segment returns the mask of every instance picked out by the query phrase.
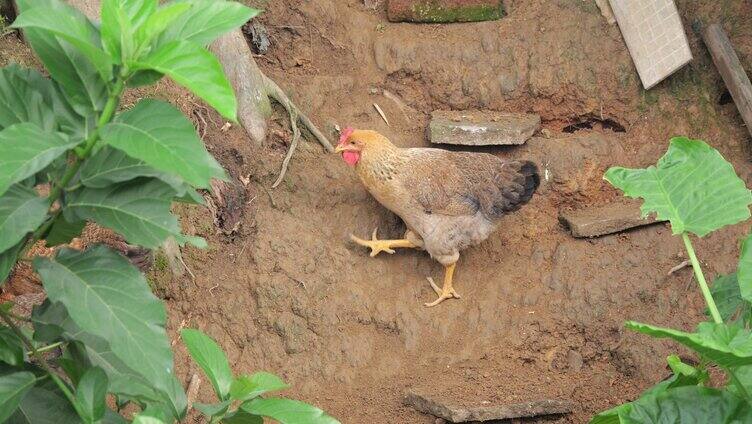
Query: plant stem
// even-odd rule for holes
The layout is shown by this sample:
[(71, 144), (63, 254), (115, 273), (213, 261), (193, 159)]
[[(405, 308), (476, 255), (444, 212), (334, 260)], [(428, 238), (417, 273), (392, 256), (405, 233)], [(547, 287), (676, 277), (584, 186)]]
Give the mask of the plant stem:
[(60, 341), (49, 345), (38, 348), (37, 347), (37, 352), (40, 353), (46, 352), (50, 350), (52, 350), (64, 344)]
[(723, 321), (712, 296), (700, 266), (700, 264), (696, 256), (690, 239), (688, 233), (684, 232), (681, 235), (690, 259), (697, 280), (711, 315), (715, 323), (719, 324), (723, 323)]
[(27, 347), (31, 351), (33, 356), (36, 358), (40, 365), (54, 381), (75, 409), (79, 416), (84, 416), (75, 397), (63, 380), (53, 371), (40, 351), (36, 349), (31, 341), (25, 336), (11, 319), (6, 311), (0, 309), (0, 317), (10, 328), (14, 333)]

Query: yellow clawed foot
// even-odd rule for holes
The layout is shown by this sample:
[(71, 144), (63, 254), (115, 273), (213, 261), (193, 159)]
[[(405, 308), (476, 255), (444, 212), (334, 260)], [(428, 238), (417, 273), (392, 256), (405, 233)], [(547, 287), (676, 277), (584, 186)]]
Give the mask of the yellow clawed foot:
[(433, 307), (443, 302), (444, 300), (453, 298), (460, 299), (461, 297), (453, 288), (452, 283), (455, 264), (453, 264), (446, 267), (445, 272), (444, 287), (440, 288), (437, 286), (431, 277), (427, 277), (427, 279), (433, 289), (439, 297), (435, 301), (423, 304), (427, 307)]
[(408, 240), (403, 239), (401, 240), (377, 240), (377, 228), (373, 231), (371, 240), (367, 240), (361, 239), (351, 234), (351, 240), (360, 245), (371, 249), (370, 257), (374, 257), (380, 253), (385, 252), (389, 254), (394, 254), (395, 252), (392, 248), (412, 248), (416, 247), (413, 243)]

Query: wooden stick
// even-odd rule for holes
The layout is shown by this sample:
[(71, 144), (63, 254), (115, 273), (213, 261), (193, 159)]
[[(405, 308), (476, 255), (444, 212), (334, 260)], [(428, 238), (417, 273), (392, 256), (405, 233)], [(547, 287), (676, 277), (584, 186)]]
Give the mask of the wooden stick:
[(752, 85), (739, 60), (728, 37), (719, 24), (712, 24), (707, 26), (702, 32), (703, 39), (721, 76), (729, 91), (751, 135), (752, 135)]

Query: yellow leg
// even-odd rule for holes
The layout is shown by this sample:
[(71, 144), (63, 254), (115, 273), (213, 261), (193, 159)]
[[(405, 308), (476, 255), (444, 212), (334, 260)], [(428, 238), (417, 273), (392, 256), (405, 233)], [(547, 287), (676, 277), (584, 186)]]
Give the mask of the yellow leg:
[(442, 290), (436, 285), (431, 277), (427, 278), (432, 287), (439, 297), (434, 301), (430, 303), (425, 303), (425, 307), (432, 307), (442, 303), (445, 299), (455, 298), (460, 299), (461, 297), (453, 288), (452, 284), (453, 280), (453, 276), (456, 264), (456, 262), (445, 267), (444, 284)]
[(374, 229), (371, 240), (367, 240), (361, 239), (351, 234), (351, 240), (360, 245), (371, 249), (370, 257), (375, 257), (378, 253), (383, 252), (391, 254), (395, 253), (394, 248), (419, 248), (413, 243), (407, 239), (391, 240), (377, 240), (377, 229)]

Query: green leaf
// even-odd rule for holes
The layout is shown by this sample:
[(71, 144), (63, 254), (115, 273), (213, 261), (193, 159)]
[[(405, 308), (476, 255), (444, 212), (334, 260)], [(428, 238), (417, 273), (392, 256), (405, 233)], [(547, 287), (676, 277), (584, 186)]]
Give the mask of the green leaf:
[(182, 388), (174, 375), (150, 375), (148, 369), (142, 370), (144, 374), (135, 371), (118, 358), (105, 340), (83, 331), (71, 320), (63, 304), (46, 301), (41, 306), (35, 307), (31, 317), (35, 328), (34, 339), (49, 343), (61, 339), (70, 341), (65, 352), (81, 366), (87, 368), (92, 365), (100, 367), (105, 371), (110, 382), (109, 389), (111, 393), (130, 398), (142, 403), (162, 401), (169, 405), (175, 417), (179, 419), (185, 411), (187, 402)]
[(743, 241), (737, 271), (737, 278), (741, 297), (748, 302), (752, 302), (752, 233)]
[(32, 387), (36, 381), (36, 377), (31, 372), (22, 371), (0, 376), (0, 422), (5, 422), (15, 411), (21, 401), (26, 394)]
[[(53, 32), (34, 28), (27, 28), (24, 32), (25, 39), (30, 43), (34, 51), (39, 57), (54, 80), (58, 82), (78, 114), (94, 121), (94, 112), (102, 110), (107, 99), (107, 87), (105, 81), (99, 75), (95, 67), (77, 49), (67, 42), (58, 38)], [(64, 12), (69, 7), (58, 0), (16, 0), (17, 5), (22, 13), (37, 7), (45, 9), (52, 16)]]
[(161, 7), (152, 15), (148, 19), (138, 30), (136, 34), (137, 44), (142, 45), (150, 43), (159, 36), (182, 15), (186, 13), (193, 5), (187, 2), (181, 3), (173, 2)]
[(132, 370), (136, 370), (148, 381), (159, 389), (165, 391), (169, 386), (173, 377), (173, 359), (165, 329), (166, 313), (163, 305), (151, 292), (143, 275), (123, 257), (103, 246), (98, 246), (83, 252), (62, 248), (53, 259), (35, 257), (34, 268), (40, 274), (49, 299), (63, 304), (73, 322), (82, 330), (106, 341), (115, 357)]
[(237, 409), (237, 410), (229, 414), (222, 418), (221, 422), (225, 424), (263, 424), (264, 421), (262, 417), (257, 415), (251, 414), (241, 409)]
[(22, 343), (15, 334), (9, 327), (0, 326), (0, 361), (1, 361), (13, 366), (21, 366), (24, 362), (24, 348)]
[(193, 408), (197, 410), (206, 416), (209, 417), (221, 416), (226, 413), (232, 401), (230, 400), (226, 400), (216, 404), (207, 404), (196, 402), (193, 403)]
[[(748, 365), (744, 366), (732, 368), (728, 371), (733, 373), (741, 384), (743, 385), (744, 389), (747, 393), (746, 394), (752, 394), (752, 366)], [(726, 389), (730, 392), (735, 394), (740, 397), (744, 398), (745, 394), (739, 393), (739, 389), (730, 377), (726, 384)]]
[(130, 17), (127, 14), (121, 0), (103, 0), (101, 4), (101, 40), (103, 49), (108, 53), (115, 63), (119, 64), (131, 58), (134, 48), (133, 44), (134, 30)]
[(151, 416), (147, 415), (139, 414), (134, 417), (134, 419), (131, 424), (166, 424), (166, 422), (156, 417)]
[(110, 145), (147, 164), (156, 169), (169, 174), (178, 175), (192, 185), (207, 189), (211, 178), (224, 178), (225, 174), (224, 170), (208, 152), (196, 134), (193, 124), (178, 110), (167, 103), (148, 99), (140, 102), (132, 109), (118, 116), (115, 121), (107, 125), (103, 131), (103, 140)]
[(171, 41), (160, 47), (146, 57), (133, 64), (133, 70), (153, 70), (167, 75), (180, 85), (186, 88), (205, 101), (227, 119), (236, 122), (237, 107), (235, 94), (218, 61), (213, 55), (200, 45), (187, 41)]
[[(633, 402), (625, 403), (598, 414), (591, 419), (590, 424), (617, 424), (630, 422), (619, 418), (628, 415), (633, 407), (633, 403), (642, 402), (646, 399), (652, 399), (659, 394), (664, 393), (673, 388), (689, 386), (696, 386), (701, 383), (700, 377), (708, 376), (697, 373), (690, 375), (676, 373), (669, 378), (657, 384), (643, 392), (639, 398)], [(676, 362), (669, 357), (668, 363)]]
[(11, 26), (15, 28), (32, 28), (46, 31), (71, 44), (89, 60), (104, 81), (109, 81), (112, 77), (112, 60), (108, 53), (100, 49), (100, 38), (98, 29), (79, 11), (75, 8), (59, 1), (51, 1), (55, 6), (55, 13), (51, 13), (49, 9), (41, 5), (22, 10)]
[(38, 381), (26, 394), (21, 401), (16, 411), (6, 422), (6, 424), (47, 424), (80, 423), (81, 420), (65, 396), (51, 379), (46, 378)]
[(158, 180), (149, 180), (140, 179), (119, 184), (100, 189), (83, 188), (73, 194), (66, 205), (65, 211), (67, 219), (92, 220), (123, 235), (129, 243), (140, 245), (150, 248), (157, 248), (168, 236), (174, 236), (181, 245), (186, 242), (199, 243), (196, 239), (181, 234), (177, 218), (170, 213), (170, 204), (175, 192), (170, 186)]
[(666, 154), (658, 161), (657, 166), (652, 166), (646, 169), (627, 169), (618, 167), (609, 169), (604, 178), (623, 191), (626, 196), (645, 199), (641, 208), (643, 217), (655, 211), (659, 220), (670, 220), (674, 235), (689, 231), (701, 237), (717, 229), (746, 220), (750, 217), (748, 206), (752, 201), (752, 195), (743, 182), (736, 174), (732, 166), (723, 158), (719, 152), (700, 140), (691, 140), (685, 137), (671, 138), (670, 146)]
[(0, 252), (10, 249), (15, 245), (29, 232), (34, 230), (44, 222), (48, 207), (47, 200), (38, 196), (34, 190), (20, 185), (13, 185), (5, 194), (0, 197)]
[(56, 133), (47, 133), (36, 125), (31, 123), (13, 124), (0, 132), (0, 143), (3, 153), (0, 157), (0, 195), (6, 192), (10, 186), (31, 176), (43, 169), (54, 160), (79, 143), (75, 140), (69, 140)]
[(276, 375), (264, 372), (257, 372), (251, 376), (243, 375), (235, 379), (230, 386), (230, 395), (232, 399), (244, 401), (261, 395), (268, 392), (283, 390), (289, 387)]
[[(748, 302), (742, 299), (739, 285), (737, 281), (737, 272), (732, 274), (717, 276), (710, 288), (711, 294), (721, 315), (722, 319), (726, 322), (734, 322), (740, 319), (747, 322), (751, 317), (752, 311)], [(705, 313), (709, 315), (709, 310)]]
[(129, 87), (138, 87), (155, 84), (157, 82), (165, 75), (162, 73), (150, 70), (144, 70), (135, 72), (128, 80), (126, 85)]
[(684, 345), (724, 367), (731, 367), (752, 364), (752, 336), (749, 331), (736, 325), (720, 324), (705, 322), (699, 324), (695, 333), (690, 333), (628, 321), (625, 327), (656, 338), (670, 338)]
[(93, 367), (86, 371), (82, 377), (76, 389), (76, 399), (79, 404), (87, 422), (96, 422), (104, 416), (106, 409), (106, 399), (108, 384), (107, 376), (101, 368)]
[(67, 221), (64, 216), (60, 215), (54, 220), (51, 228), (45, 238), (47, 247), (52, 247), (64, 244), (70, 243), (71, 240), (79, 236), (86, 225), (86, 221), (79, 220), (72, 222)]
[(0, 130), (14, 124), (28, 122), (35, 124), (40, 127), (46, 132), (51, 132), (56, 129), (55, 116), (53, 112), (53, 105), (47, 102), (40, 91), (32, 83), (32, 78), (38, 75), (37, 81), (44, 81), (37, 72), (22, 68), (15, 63), (4, 68), (0, 68)]
[(190, 41), (203, 46), (208, 45), (221, 35), (239, 27), (261, 12), (258, 10), (247, 7), (237, 2), (210, 0), (189, 0), (183, 2), (193, 5), (192, 9), (180, 17), (174, 24), (169, 27), (160, 40), (161, 44), (176, 40)]
[(0, 286), (4, 285), (13, 268), (17, 261), (18, 254), (24, 246), (24, 242), (21, 242), (9, 249), (1, 253), (0, 254)]
[(217, 397), (221, 400), (226, 400), (230, 390), (230, 386), (233, 379), (232, 373), (226, 356), (220, 347), (210, 337), (198, 330), (190, 329), (185, 329), (181, 331), (181, 337), (191, 356), (202, 369), (211, 382)]
[(281, 398), (256, 398), (242, 404), (240, 408), (247, 413), (271, 418), (277, 421), (281, 424), (337, 424), (340, 422), (328, 415), (320, 409), (300, 401)]
[(634, 423), (677, 423), (688, 424), (727, 423), (745, 423), (752, 422), (752, 408), (749, 403), (727, 391), (695, 386), (686, 386), (672, 389), (646, 397), (632, 403), (632, 407), (620, 416), (625, 422)]

